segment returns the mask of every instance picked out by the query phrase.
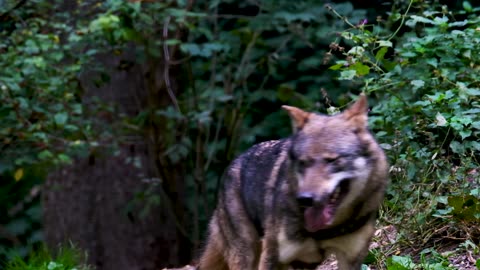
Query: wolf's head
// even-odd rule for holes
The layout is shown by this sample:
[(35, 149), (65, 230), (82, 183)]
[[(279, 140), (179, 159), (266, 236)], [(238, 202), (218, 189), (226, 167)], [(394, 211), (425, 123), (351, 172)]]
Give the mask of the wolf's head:
[(295, 107), (283, 106), (290, 116), (295, 130), (289, 154), (297, 181), (296, 199), (304, 215), (305, 227), (311, 233), (334, 225), (338, 216), (363, 196), (370, 196), (364, 193), (371, 177), (372, 171), (376, 170), (375, 165), (376, 161), (375, 152), (381, 151), (367, 129), (367, 114), (368, 108), (366, 96), (362, 95), (357, 101), (342, 113), (332, 116), (328, 116), (306, 112)]

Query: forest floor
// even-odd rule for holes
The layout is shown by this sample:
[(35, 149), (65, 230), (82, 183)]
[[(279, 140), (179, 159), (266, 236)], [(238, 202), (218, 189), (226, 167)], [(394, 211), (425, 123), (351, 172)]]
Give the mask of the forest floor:
[[(476, 261), (480, 259), (480, 254), (472, 254), (472, 252), (465, 249), (458, 248), (458, 244), (456, 245), (446, 243), (445, 246), (438, 245), (434, 248), (448, 259), (450, 267), (460, 270), (475, 270), (479, 269), (475, 265)], [(392, 226), (385, 226), (385, 227), (378, 229), (375, 234), (374, 239), (371, 244), (370, 248), (379, 248), (382, 250), (392, 249), (396, 239), (397, 239), (397, 230)], [(330, 257), (315, 270), (337, 270), (337, 263), (333, 257)], [(399, 256), (410, 256), (414, 261), (419, 259), (419, 255), (418, 252), (408, 252), (397, 249), (394, 253)], [(194, 266), (187, 265), (181, 268), (162, 269), (165, 270), (196, 270)], [(369, 270), (382, 270), (374, 266), (369, 266)], [(434, 269), (449, 269), (447, 268), (431, 268)]]

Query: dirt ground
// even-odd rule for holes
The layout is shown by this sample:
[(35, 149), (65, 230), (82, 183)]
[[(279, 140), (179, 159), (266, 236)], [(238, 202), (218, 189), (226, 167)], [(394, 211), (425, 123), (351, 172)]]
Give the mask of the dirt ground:
[[(461, 253), (456, 250), (457, 246), (452, 246), (449, 248), (443, 248), (442, 251), (443, 254), (452, 254), (448, 256), (450, 262), (450, 266), (455, 268), (459, 270), (477, 270), (476, 265), (475, 267), (476, 260), (480, 259), (480, 254), (472, 254), (471, 252), (463, 250)], [(371, 244), (370, 248), (378, 248), (387, 247), (395, 242), (397, 235), (397, 230), (392, 226), (385, 226), (385, 227), (378, 229), (375, 234), (374, 239)], [(319, 266), (316, 270), (337, 270), (337, 263), (334, 259), (334, 257), (329, 257), (323, 264)], [(164, 270), (196, 270), (194, 266), (187, 265), (181, 268), (161, 269)], [(369, 270), (381, 270), (374, 267), (370, 267)], [(419, 254), (410, 254), (411, 257), (415, 257)]]
[[(451, 266), (459, 270), (477, 270), (475, 265), (475, 261), (480, 258), (480, 256), (476, 256), (476, 258), (471, 254), (460, 254), (452, 256), (448, 259), (451, 263), (450, 267)], [(336, 261), (332, 258), (331, 258), (325, 262), (315, 270), (337, 270), (337, 265)], [(187, 265), (182, 268), (178, 268), (164, 269), (162, 270), (196, 270), (194, 266)], [(377, 270), (376, 268), (370, 267), (370, 270)]]

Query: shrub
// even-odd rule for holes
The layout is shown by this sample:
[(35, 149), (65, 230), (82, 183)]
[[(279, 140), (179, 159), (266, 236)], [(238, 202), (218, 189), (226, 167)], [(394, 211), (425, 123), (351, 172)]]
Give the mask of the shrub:
[[(330, 68), (340, 71), (340, 79), (363, 84), (363, 90), (380, 101), (372, 109), (371, 125), (387, 154), (391, 164), (391, 184), (387, 192), (387, 199), (382, 217), (384, 222), (394, 224), (401, 229), (399, 242), (418, 251), (426, 246), (451, 239), (461, 241), (478, 239), (480, 229), (478, 223), (480, 216), (480, 163), (480, 75), (480, 32), (478, 14), (480, 8), (474, 8), (465, 3), (465, 10), (455, 14), (442, 6), (440, 12), (431, 7), (417, 15), (407, 14), (392, 14), (390, 19), (398, 22), (404, 34), (395, 36), (382, 34), (382, 27), (369, 25), (354, 26), (341, 34), (345, 43), (353, 45), (351, 50), (344, 50), (342, 59)], [(339, 45), (333, 46), (338, 53)]]

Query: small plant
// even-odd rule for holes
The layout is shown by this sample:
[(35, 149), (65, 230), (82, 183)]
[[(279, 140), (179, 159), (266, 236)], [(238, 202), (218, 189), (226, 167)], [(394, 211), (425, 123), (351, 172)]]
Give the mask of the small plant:
[(429, 270), (455, 270), (449, 264), (448, 260), (444, 258), (436, 256), (432, 258), (427, 258), (422, 255), (421, 262), (415, 264), (410, 256), (394, 256), (390, 257), (387, 261), (387, 270)]
[(61, 247), (56, 256), (52, 256), (50, 252), (44, 247), (31, 254), (31, 256), (27, 259), (22, 259), (21, 257), (17, 257), (8, 263), (5, 269), (8, 270), (89, 270), (93, 268), (81, 264), (81, 261), (83, 261), (84, 256), (81, 251), (76, 248), (72, 246), (70, 247)]

